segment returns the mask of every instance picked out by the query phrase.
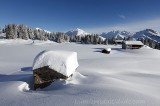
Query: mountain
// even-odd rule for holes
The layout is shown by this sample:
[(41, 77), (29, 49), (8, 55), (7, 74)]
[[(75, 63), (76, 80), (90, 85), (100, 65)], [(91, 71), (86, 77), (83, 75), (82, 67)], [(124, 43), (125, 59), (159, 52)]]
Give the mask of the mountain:
[(67, 32), (65, 33), (69, 36), (84, 36), (88, 34), (90, 34), (81, 29), (77, 28), (75, 29)]
[(52, 33), (50, 31), (41, 29), (42, 28), (36, 28), (36, 30), (42, 30), (48, 33)]
[(112, 38), (115, 37), (113, 38), (121, 40), (124, 39), (126, 37), (132, 36), (133, 34), (133, 33), (125, 31), (111, 31), (107, 33), (103, 33), (99, 35), (106, 38)]
[(158, 42), (160, 42), (160, 33), (151, 29), (145, 29), (147, 30), (143, 30), (138, 32), (133, 35), (134, 38), (148, 38), (154, 40)]

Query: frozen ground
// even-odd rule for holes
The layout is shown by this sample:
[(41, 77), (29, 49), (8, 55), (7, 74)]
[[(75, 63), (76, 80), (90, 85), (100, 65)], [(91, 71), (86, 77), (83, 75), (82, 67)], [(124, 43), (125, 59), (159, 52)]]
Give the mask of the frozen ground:
[[(0, 106), (65, 106), (102, 106), (159, 106), (160, 104), (160, 64), (160, 51), (151, 49), (146, 47), (138, 50), (122, 50), (120, 46), (107, 46), (112, 48), (111, 55), (103, 54), (99, 52), (101, 49), (107, 47), (103, 45), (88, 45), (64, 43), (62, 44), (52, 43), (48, 41), (46, 42), (40, 42), (38, 41), (34, 43), (34, 45), (32, 41), (16, 41), (2, 40), (1, 38), (0, 43)], [(78, 53), (78, 58), (79, 66), (76, 71), (72, 78), (71, 78), (66, 81), (61, 80), (54, 83), (48, 87), (42, 90), (34, 91), (32, 89), (32, 66), (34, 57), (40, 52), (47, 49), (48, 50), (68, 50), (74, 51)]]

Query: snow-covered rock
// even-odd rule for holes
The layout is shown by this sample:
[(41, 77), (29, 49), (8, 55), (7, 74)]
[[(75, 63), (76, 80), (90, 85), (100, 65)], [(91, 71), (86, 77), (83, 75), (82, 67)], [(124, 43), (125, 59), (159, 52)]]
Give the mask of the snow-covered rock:
[(77, 55), (77, 53), (76, 52), (62, 51), (43, 51), (37, 55), (34, 61), (33, 66), (34, 85), (34, 90), (38, 89), (36, 88), (41, 88), (41, 89), (46, 87), (50, 85), (50, 84), (56, 80), (62, 79), (66, 79), (71, 76), (78, 66)]
[(111, 52), (111, 48), (106, 48), (102, 50), (102, 54), (103, 53), (109, 54)]
[(107, 51), (111, 51), (111, 48), (106, 48)]
[(75, 29), (67, 32), (65, 33), (69, 36), (84, 36), (88, 34), (90, 34), (81, 29), (77, 28)]
[(73, 73), (79, 65), (77, 59), (77, 54), (76, 52), (64, 51), (43, 51), (37, 55), (34, 60), (33, 66), (33, 70), (36, 69), (41, 68), (45, 66), (50, 66), (48, 67), (68, 77), (72, 74), (73, 74)]

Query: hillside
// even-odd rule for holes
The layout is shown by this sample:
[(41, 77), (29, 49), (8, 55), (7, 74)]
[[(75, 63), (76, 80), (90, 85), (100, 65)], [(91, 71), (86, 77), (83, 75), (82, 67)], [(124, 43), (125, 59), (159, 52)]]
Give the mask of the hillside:
[(148, 38), (154, 40), (158, 42), (160, 42), (160, 33), (155, 31), (151, 29), (145, 29), (147, 30), (143, 30), (138, 32), (133, 35), (134, 38), (145, 38), (143, 39)]

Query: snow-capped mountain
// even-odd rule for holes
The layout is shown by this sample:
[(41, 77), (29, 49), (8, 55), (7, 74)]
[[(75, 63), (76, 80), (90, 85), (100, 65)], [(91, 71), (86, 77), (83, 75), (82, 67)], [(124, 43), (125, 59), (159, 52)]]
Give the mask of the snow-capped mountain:
[(77, 28), (75, 29), (67, 32), (65, 33), (69, 36), (84, 36), (88, 34), (90, 34), (81, 29)]
[(106, 38), (103, 37), (99, 35), (100, 38), (104, 41)]
[(160, 33), (151, 29), (145, 29), (147, 30), (143, 30), (138, 32), (133, 35), (134, 38), (147, 38), (160, 42)]
[(112, 38), (115, 37), (113, 38), (121, 40), (124, 39), (126, 37), (132, 36), (133, 34), (133, 33), (125, 31), (111, 31), (107, 33), (103, 33), (99, 35), (106, 38)]
[(48, 33), (52, 33), (50, 31), (41, 29), (42, 28), (36, 28), (36, 30), (42, 30)]

